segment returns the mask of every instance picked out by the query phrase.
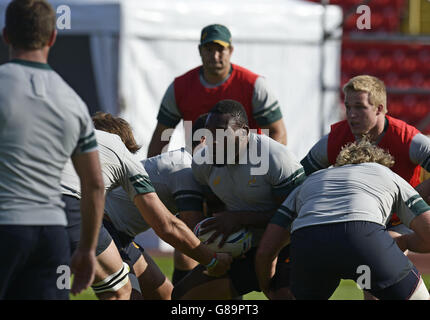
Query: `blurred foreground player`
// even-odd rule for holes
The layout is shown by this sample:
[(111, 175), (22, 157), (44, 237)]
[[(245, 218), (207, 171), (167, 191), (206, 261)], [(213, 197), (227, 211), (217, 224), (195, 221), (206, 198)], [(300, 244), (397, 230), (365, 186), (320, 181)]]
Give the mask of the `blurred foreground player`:
[(9, 47), (10, 61), (0, 67), (0, 270), (0, 299), (69, 299), (69, 289), (57, 287), (57, 267), (70, 265), (69, 245), (65, 226), (67, 222), (61, 199), (60, 184), (61, 171), (70, 156), (81, 181), (82, 197), (82, 235), (71, 261), (71, 271), (75, 275), (71, 291), (75, 294), (87, 288), (93, 280), (96, 262), (95, 253), (98, 232), (103, 212), (103, 184), (93, 126), (86, 105), (77, 95), (47, 63), (48, 53), (56, 39), (55, 12), (47, 2), (39, 0), (15, 0), (8, 5), (6, 13), (6, 24), (2, 34)]

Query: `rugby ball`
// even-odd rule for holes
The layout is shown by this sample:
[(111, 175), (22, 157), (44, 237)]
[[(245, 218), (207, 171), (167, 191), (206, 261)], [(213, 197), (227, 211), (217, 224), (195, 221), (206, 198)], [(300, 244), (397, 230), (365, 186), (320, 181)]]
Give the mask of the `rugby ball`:
[[(206, 245), (211, 249), (216, 252), (223, 253), (230, 253), (234, 259), (235, 258), (239, 257), (250, 249), (252, 245), (252, 233), (246, 228), (242, 228), (242, 229), (230, 235), (225, 242), (223, 246), (219, 249), (218, 245), (222, 238), (222, 235), (220, 235), (211, 243)], [(196, 225), (194, 229), (194, 234), (198, 237), (200, 241), (204, 243), (211, 237), (215, 230), (206, 233), (201, 235), (200, 234), (201, 227), (205, 222), (215, 218), (210, 217), (203, 220)]]

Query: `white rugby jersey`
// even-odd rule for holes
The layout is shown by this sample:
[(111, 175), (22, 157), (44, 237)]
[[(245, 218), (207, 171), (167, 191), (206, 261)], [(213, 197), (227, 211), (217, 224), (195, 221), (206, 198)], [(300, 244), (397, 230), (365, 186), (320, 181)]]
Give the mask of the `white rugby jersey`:
[(430, 209), (428, 205), (406, 181), (387, 167), (374, 163), (364, 163), (330, 168), (318, 171), (310, 175), (297, 189), (292, 192), (279, 209), (271, 221), (272, 222), (288, 229), (291, 225), (291, 232), (308, 226), (350, 221), (369, 221), (385, 226), (389, 220), (393, 211), (397, 214), (402, 222), (409, 227), (410, 222), (417, 216)]
[[(198, 164), (199, 158), (203, 159), (207, 150), (207, 146), (198, 151), (199, 157), (196, 154), (193, 159), (192, 170), (197, 181), (203, 186), (209, 187), (212, 192), (226, 205), (227, 210), (232, 211), (268, 211), (277, 209), (278, 206), (274, 200), (276, 196), (285, 197), (304, 180), (305, 176), (303, 168), (294, 155), (290, 152), (286, 146), (281, 144), (267, 136), (249, 133), (249, 151), (255, 148), (261, 151), (261, 157), (260, 162), (256, 162), (253, 156), (248, 155), (248, 160), (243, 164), (229, 164), (222, 166), (216, 166), (208, 163)], [(253, 229), (254, 236), (257, 243), (264, 229)], [(252, 169), (258, 169), (259, 174), (252, 174)]]
[[(191, 168), (192, 156), (183, 148), (176, 150), (167, 152), (162, 154), (142, 161), (142, 164), (148, 174), (157, 195), (170, 212), (174, 214), (183, 211), (203, 211), (203, 194), (200, 186), (195, 180), (192, 174)], [(124, 232), (133, 237), (142, 232), (150, 228), (141, 215), (139, 211), (122, 188), (118, 188), (107, 194), (105, 205), (105, 211), (113, 223), (117, 230)]]
[(21, 225), (67, 225), (66, 217), (63, 209), (64, 205), (61, 199), (60, 178), (64, 165), (71, 155), (95, 151), (97, 150), (97, 143), (95, 139), (93, 124), (86, 105), (66, 82), (47, 64), (16, 59), (0, 66), (0, 224)]
[[(119, 136), (99, 130), (95, 130), (99, 149), (99, 153), (105, 191), (108, 192), (119, 186), (123, 187), (129, 198), (133, 201), (135, 196), (138, 194), (150, 193), (155, 191), (144, 168), (136, 158), (126, 147)], [(80, 180), (70, 159), (63, 170), (61, 180), (61, 189), (63, 194), (73, 196), (79, 199), (81, 198)]]

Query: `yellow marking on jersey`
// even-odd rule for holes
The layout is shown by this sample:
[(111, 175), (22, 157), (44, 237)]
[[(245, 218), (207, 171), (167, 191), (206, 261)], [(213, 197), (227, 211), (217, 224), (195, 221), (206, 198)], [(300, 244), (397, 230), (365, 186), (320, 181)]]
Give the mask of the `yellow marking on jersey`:
[(132, 244), (138, 249), (141, 248), (133, 241), (132, 240)]
[(251, 178), (248, 182), (248, 185), (255, 184), (256, 182), (256, 177)]
[(218, 175), (214, 180), (213, 183), (214, 186), (216, 186), (220, 183), (221, 179)]

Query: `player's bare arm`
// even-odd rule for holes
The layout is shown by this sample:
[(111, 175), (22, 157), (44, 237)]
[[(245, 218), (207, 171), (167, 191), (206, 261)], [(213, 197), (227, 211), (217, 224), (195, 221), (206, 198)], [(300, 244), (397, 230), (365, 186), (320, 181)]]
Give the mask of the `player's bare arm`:
[(168, 145), (169, 141), (170, 140), (164, 139), (162, 141), (163, 133), (167, 129), (169, 129), (169, 127), (164, 125), (159, 122), (158, 122), (150, 142), (148, 149), (147, 158), (153, 157), (162, 153), (163, 148)]
[(403, 235), (395, 239), (398, 245), (399, 245), (400, 249), (405, 250), (407, 249), (414, 252), (419, 253), (430, 253), (430, 211), (426, 211), (415, 218), (411, 221), (410, 226), (414, 233)]
[(262, 127), (264, 129), (269, 129), (269, 137), (277, 141), (282, 144), (287, 145), (287, 131), (284, 122), (282, 118), (266, 126)]
[(415, 188), (416, 190), (427, 204), (430, 204), (430, 179), (427, 179), (417, 186)]
[(72, 258), (71, 269), (75, 276), (71, 293), (76, 294), (87, 288), (92, 282), (94, 278), (96, 261), (95, 254), (95, 249), (97, 244), (98, 236), (103, 214), (104, 202), (104, 187), (98, 151), (95, 151), (77, 155), (72, 157), (72, 161), (76, 171), (81, 181), (81, 188), (82, 192), (81, 207), (82, 222), (80, 243)]
[(200, 242), (200, 241), (187, 226), (184, 222), (172, 215), (163, 204), (155, 193), (150, 193), (137, 195), (134, 200), (135, 204), (139, 210), (143, 217), (154, 230), (159, 237), (180, 251), (197, 261), (203, 265), (209, 265), (214, 258), (218, 261), (210, 271), (210, 275), (216, 276), (220, 276), (226, 273), (230, 266), (232, 260), (231, 255), (219, 253), (217, 255), (211, 250)]
[(270, 283), (275, 273), (277, 258), (280, 251), (290, 240), (290, 235), (287, 229), (272, 223), (269, 223), (261, 240), (255, 259), (255, 267), (261, 290), (265, 293), (269, 299), (271, 295), (270, 290)]

